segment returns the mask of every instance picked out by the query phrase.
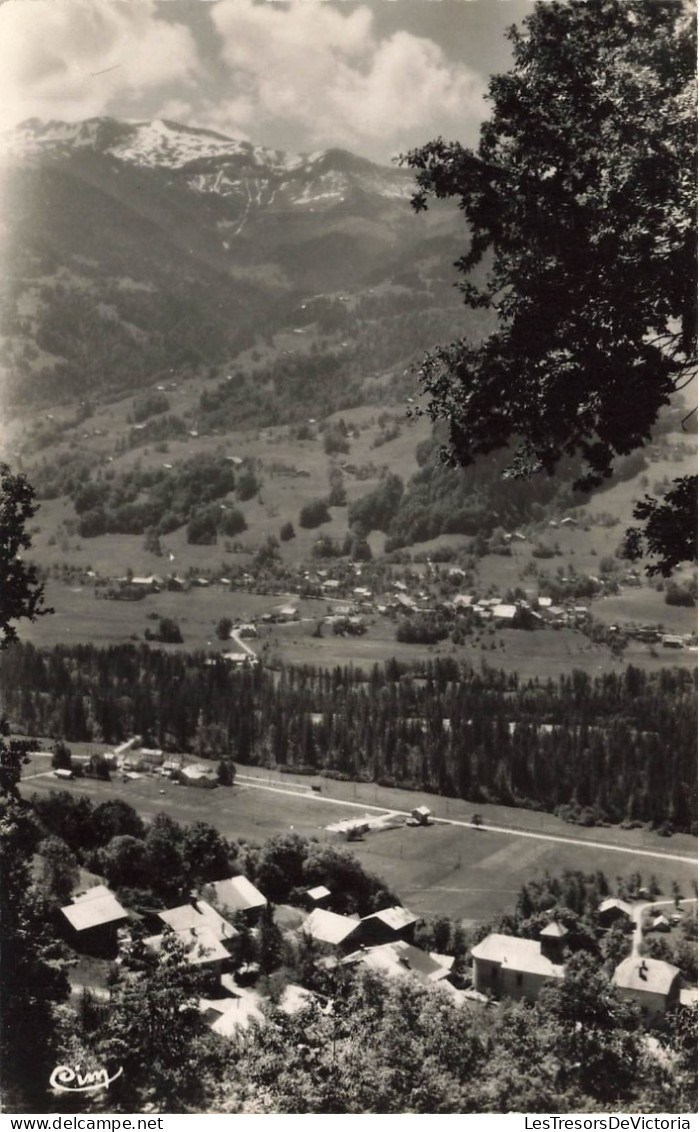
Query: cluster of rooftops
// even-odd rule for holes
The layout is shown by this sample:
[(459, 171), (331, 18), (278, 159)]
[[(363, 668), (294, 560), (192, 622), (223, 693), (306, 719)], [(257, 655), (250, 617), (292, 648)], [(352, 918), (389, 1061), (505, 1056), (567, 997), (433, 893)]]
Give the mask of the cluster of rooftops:
[[(286, 932), (312, 940), (317, 948), (317, 964), (327, 970), (360, 965), (391, 977), (413, 977), (426, 986), (441, 986), (457, 1003), (470, 999), (484, 1002), (504, 997), (534, 1001), (545, 984), (564, 979), (567, 928), (554, 918), (542, 929), (538, 939), (527, 939), (498, 932), (490, 933), (472, 948), (472, 989), (458, 989), (451, 980), (454, 958), (418, 948), (412, 940), (420, 918), (399, 904), (364, 916), (338, 914), (323, 906), (332, 896), (326, 885), (316, 885), (305, 893), (306, 914), (290, 908), (296, 918)], [(213, 1016), (213, 1028), (220, 1032), (259, 1015), (260, 998), (238, 986), (229, 972), (241, 934), (229, 917), (239, 914), (252, 926), (269, 902), (249, 879), (240, 874), (205, 886), (202, 897), (193, 895), (186, 904), (154, 913), (162, 927), (143, 941), (154, 952), (160, 951), (167, 927), (184, 943), (187, 962), (212, 970), (220, 979), (224, 993), (239, 1005), (236, 1011), (227, 999), (206, 1000), (204, 1008)], [(646, 1015), (660, 1015), (682, 998), (680, 970), (668, 962), (639, 956), (635, 950), (616, 967), (611, 980), (623, 996), (638, 1003)], [(106, 886), (99, 884), (77, 896), (61, 910), (76, 946), (107, 940), (115, 944), (129, 936), (130, 914)], [(614, 897), (600, 903), (597, 914), (602, 928), (633, 917), (632, 906)], [(309, 992), (297, 987), (296, 1008), (307, 1000)]]

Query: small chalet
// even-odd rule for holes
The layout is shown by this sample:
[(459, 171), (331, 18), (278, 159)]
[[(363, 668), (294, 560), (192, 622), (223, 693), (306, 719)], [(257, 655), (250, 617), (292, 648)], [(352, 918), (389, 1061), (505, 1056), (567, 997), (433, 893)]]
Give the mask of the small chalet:
[(67, 922), (73, 943), (81, 950), (103, 954), (116, 951), (118, 929), (128, 922), (128, 914), (110, 890), (105, 885), (96, 885), (85, 893), (73, 899), (73, 903), (60, 909)]
[(395, 906), (372, 914), (363, 918), (361, 922), (361, 937), (363, 945), (370, 946), (396, 942), (400, 940), (407, 942), (412, 942), (418, 917), (401, 906)]
[(430, 824), (429, 820), (431, 815), (431, 811), (426, 805), (420, 805), (422, 806), (414, 807), (411, 811), (411, 819), (416, 825), (426, 826)]
[(196, 934), (203, 928), (207, 928), (226, 949), (229, 954), (234, 952), (240, 934), (235, 927), (231, 924), (206, 901), (193, 899), (190, 903), (158, 913), (159, 919), (178, 933), (194, 930)]
[(670, 1007), (679, 1001), (680, 985), (680, 969), (665, 961), (633, 955), (623, 960), (617, 967), (613, 975), (613, 982), (623, 998), (635, 1002), (641, 1007), (642, 1013), (648, 1016), (657, 1016), (665, 1014)]
[(356, 945), (359, 941), (360, 920), (356, 917), (343, 916), (321, 908), (315, 908), (301, 926), (301, 931), (316, 942), (326, 952), (333, 951), (337, 948), (347, 950), (349, 946)]
[(552, 979), (562, 979), (564, 975), (564, 966), (549, 959), (540, 941), (519, 938), (499, 933), (491, 933), (472, 949), (473, 969), (473, 986), (476, 991), (493, 997), (524, 998), (531, 1002), (536, 1000), (545, 982)]
[[(230, 960), (230, 953), (217, 936), (216, 932), (207, 923), (175, 931), (175, 934), (185, 947), (187, 960), (190, 965), (205, 968), (220, 976), (224, 963)], [(151, 951), (160, 952), (162, 948), (164, 938), (163, 933), (144, 938), (144, 943)]]
[(212, 898), (217, 904), (230, 913), (243, 913), (248, 921), (252, 922), (257, 919), (267, 904), (266, 898), (243, 874), (216, 882), (208, 886), (208, 890), (213, 894)]
[(353, 952), (342, 961), (343, 965), (362, 965), (373, 971), (393, 977), (404, 977), (413, 976), (425, 985), (434, 985), (446, 979), (450, 973), (449, 958), (446, 963), (441, 962), (426, 952), (404, 941), (399, 941), (368, 948), (363, 947)]
[(652, 921), (652, 928), (654, 931), (669, 932), (671, 925), (669, 920), (664, 914), (658, 914)]
[(318, 885), (306, 891), (304, 895), (304, 899), (307, 907), (312, 910), (315, 908), (324, 906), (328, 901), (331, 895), (330, 889), (323, 885)]
[(632, 906), (626, 902), (616, 898), (606, 898), (598, 905), (598, 920), (603, 927), (608, 927), (616, 923), (626, 922), (631, 923), (633, 919), (633, 913)]

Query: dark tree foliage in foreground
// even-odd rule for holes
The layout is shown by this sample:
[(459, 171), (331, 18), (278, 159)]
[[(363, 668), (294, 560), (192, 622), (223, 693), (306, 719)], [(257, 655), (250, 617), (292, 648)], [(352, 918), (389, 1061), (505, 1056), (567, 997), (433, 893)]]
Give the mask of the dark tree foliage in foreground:
[(25, 476), (13, 474), (8, 465), (0, 462), (0, 647), (18, 639), (13, 622), (23, 618), (34, 620), (39, 616), (53, 611), (43, 607), (43, 586), (40, 581), (36, 567), (26, 563), (21, 557), (22, 552), (31, 548), (31, 539), (26, 529), (26, 523), (36, 514), (37, 506), (34, 501), (34, 491)]
[[(69, 988), (60, 943), (53, 937), (49, 908), (44, 893), (33, 883), (32, 860), (40, 838), (39, 829), (18, 791), (22, 765), (26, 760), (26, 744), (10, 739), (8, 722), (0, 717), (0, 859), (3, 863), (0, 890), (0, 1086), (6, 1111), (35, 1111), (37, 1098), (42, 1098), (53, 1062), (55, 1006), (67, 997)], [(18, 638), (13, 622), (34, 618), (51, 610), (43, 609), (43, 590), (35, 568), (22, 561), (21, 552), (32, 545), (25, 526), (35, 512), (33, 489), (23, 476), (13, 475), (8, 465), (0, 464), (0, 652)]]
[[(691, 379), (697, 359), (696, 281), (697, 277), (695, 71), (695, 16), (682, 1), (571, 0), (537, 4), (522, 30), (510, 29), (514, 58), (512, 70), (490, 80), (491, 111), (476, 151), (439, 138), (403, 158), (416, 173), (415, 210), (425, 210), (428, 198), (456, 198), (470, 229), (470, 247), (455, 265), (466, 278), (460, 285), (468, 307), (493, 310), (498, 328), (482, 341), (460, 340), (434, 350), (426, 360), (421, 373), (431, 419), (449, 421), (451, 460), (468, 466), (480, 455), (516, 442), (511, 476), (554, 471), (563, 456), (579, 456), (585, 467), (575, 487), (592, 487), (610, 474), (614, 459), (644, 445), (661, 408)], [(636, 517), (647, 523), (636, 535), (636, 544), (661, 557), (661, 572), (696, 554), (694, 495), (679, 479), (660, 508), (638, 509)], [(488, 269), (484, 285), (474, 283), (474, 272), (482, 264)], [(675, 512), (675, 523), (666, 524), (667, 510)]]

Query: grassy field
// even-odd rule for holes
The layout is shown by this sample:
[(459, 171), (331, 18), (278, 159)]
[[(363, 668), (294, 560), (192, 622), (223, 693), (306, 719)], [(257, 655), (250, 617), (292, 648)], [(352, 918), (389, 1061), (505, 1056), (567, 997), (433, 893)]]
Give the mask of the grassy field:
[[(370, 834), (350, 847), (367, 868), (381, 876), (404, 903), (423, 916), (445, 913), (465, 920), (483, 920), (512, 907), (522, 883), (544, 869), (556, 873), (565, 868), (603, 870), (610, 879), (637, 871), (646, 877), (655, 876), (665, 896), (676, 879), (686, 895), (692, 895), (691, 883), (696, 873), (696, 840), (684, 834), (662, 839), (647, 830), (585, 829), (565, 824), (553, 816), (498, 806), (478, 806), (487, 826), (479, 830), (436, 823), (427, 828), (404, 827)], [(130, 802), (146, 819), (161, 811), (184, 823), (205, 819), (227, 835), (259, 842), (273, 835), (290, 830), (342, 846), (346, 845), (324, 827), (345, 817), (363, 814), (365, 806), (405, 811), (424, 801), (438, 818), (469, 821), (475, 807), (467, 802), (360, 784), (284, 776), (257, 768), (240, 767), (236, 786), (211, 791), (182, 787), (150, 775), (124, 783), (118, 775), (109, 783), (80, 780), (59, 784), (49, 775), (47, 758), (35, 758), (25, 772), (23, 792), (41, 794), (59, 788), (100, 801), (118, 796)], [(592, 844), (572, 845), (538, 840), (489, 830), (489, 824), (572, 838)], [(688, 862), (647, 858), (635, 850), (688, 855)], [(625, 854), (593, 844), (597, 840), (629, 849)], [(311, 782), (321, 785), (321, 795), (311, 792)]]

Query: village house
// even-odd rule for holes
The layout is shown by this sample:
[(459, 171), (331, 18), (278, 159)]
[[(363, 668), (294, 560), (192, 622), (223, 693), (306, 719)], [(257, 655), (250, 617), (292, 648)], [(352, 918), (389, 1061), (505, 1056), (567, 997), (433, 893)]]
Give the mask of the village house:
[(515, 617), (517, 612), (517, 606), (513, 604), (499, 603), (492, 607), (492, 615), (494, 619), (506, 623), (511, 623)]
[(631, 923), (633, 919), (633, 913), (632, 906), (626, 902), (616, 898), (607, 898), (600, 903), (597, 910), (598, 921), (602, 927), (609, 927), (616, 923)]
[(529, 940), (498, 933), (491, 933), (472, 949), (473, 969), (473, 986), (476, 991), (497, 998), (504, 997), (536, 1001), (545, 982), (553, 979), (558, 980), (564, 978), (564, 965), (549, 957), (554, 953), (558, 959), (558, 942), (552, 949), (550, 936), (545, 936), (545, 940)]
[(208, 766), (201, 763), (197, 763), (180, 768), (176, 773), (177, 779), (184, 785), (202, 788), (215, 788), (218, 784), (218, 776), (216, 768), (210, 765)]
[[(263, 1022), (264, 1018), (261, 1009), (262, 997), (256, 992), (236, 987), (235, 989), (227, 987), (228, 991), (227, 997), (199, 1000), (199, 1009), (213, 1032), (223, 1036), (230, 1037), (238, 1031), (246, 1031), (253, 1022)], [(222, 978), (222, 983), (228, 978), (225, 974)]]
[(450, 962), (442, 963), (428, 953), (404, 941), (397, 941), (372, 947), (361, 947), (347, 956), (341, 961), (342, 965), (361, 965), (378, 973), (392, 977), (415, 977), (424, 985), (437, 985), (449, 977), (451, 967)]
[[(191, 965), (205, 968), (215, 975), (220, 976), (224, 964), (230, 960), (230, 953), (217, 937), (216, 932), (207, 922), (203, 924), (182, 929), (174, 932), (176, 936), (185, 947), (187, 962)], [(163, 946), (164, 934), (157, 934), (144, 939), (144, 945), (154, 952), (160, 952)]]
[(355, 916), (345, 916), (320, 908), (315, 908), (303, 923), (300, 930), (317, 944), (325, 953), (331, 953), (338, 949), (347, 949), (359, 942), (360, 919)]
[(394, 906), (369, 915), (362, 918), (360, 936), (364, 945), (369, 946), (396, 942), (400, 940), (407, 942), (412, 942), (418, 917), (406, 909), (400, 906)]
[(680, 987), (680, 969), (667, 962), (650, 958), (643, 958), (638, 955), (630, 955), (617, 966), (613, 975), (613, 982), (624, 999), (637, 1003), (648, 1018), (665, 1014), (670, 1007), (679, 1001)]
[(158, 913), (159, 920), (171, 927), (177, 934), (193, 930), (197, 933), (204, 927), (226, 948), (228, 955), (235, 953), (240, 935), (236, 928), (205, 900), (192, 899), (189, 903)]
[[(422, 805), (412, 808), (410, 822), (415, 825), (426, 826), (430, 824), (431, 811), (427, 806)], [(445, 722), (443, 719), (443, 727)]]
[(128, 914), (111, 891), (105, 885), (96, 885), (80, 896), (74, 897), (72, 903), (60, 909), (68, 925), (71, 941), (78, 950), (93, 953), (108, 954), (117, 952), (118, 929), (126, 924), (129, 918)]
[(304, 903), (311, 911), (315, 908), (324, 906), (328, 901), (331, 896), (331, 891), (325, 885), (318, 885), (306, 891), (304, 895)]
[(206, 887), (205, 892), (211, 895), (211, 899), (228, 913), (243, 913), (249, 922), (254, 922), (258, 917), (267, 904), (267, 899), (244, 875), (229, 878), (214, 882)]

